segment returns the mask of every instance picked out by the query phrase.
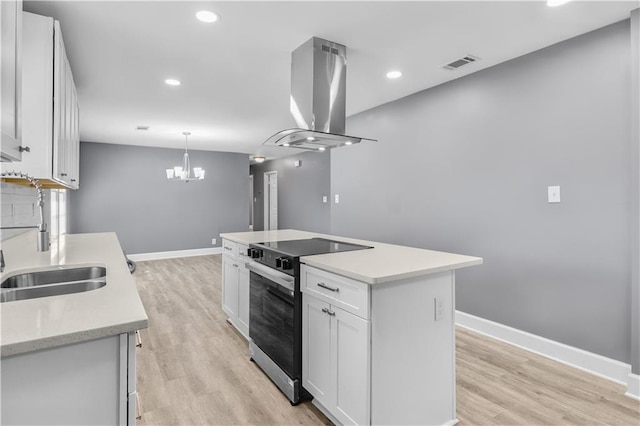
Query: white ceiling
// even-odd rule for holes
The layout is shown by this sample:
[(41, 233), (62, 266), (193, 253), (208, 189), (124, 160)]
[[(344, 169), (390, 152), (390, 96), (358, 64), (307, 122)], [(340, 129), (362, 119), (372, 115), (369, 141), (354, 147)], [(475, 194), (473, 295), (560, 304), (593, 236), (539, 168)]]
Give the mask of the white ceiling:
[[(60, 19), (65, 43), (78, 91), (81, 113), (80, 134), (83, 141), (163, 147), (184, 147), (183, 131), (190, 131), (189, 148), (266, 155), (270, 158), (293, 154), (288, 148), (262, 148), (262, 142), (277, 131), (295, 126), (289, 111), (290, 52), (314, 35), (346, 45), (348, 58), (347, 89), (347, 112), (348, 116), (627, 18), (631, 10), (640, 6), (640, 1), (575, 1), (552, 9), (543, 1), (387, 1), (322, 2), (168, 1), (24, 1), (24, 10)], [(444, 71), (441, 66), (468, 54), (478, 56), (482, 60), (456, 71)], [(195, 13), (203, 8), (221, 14), (221, 20), (213, 25), (196, 20)], [(384, 75), (394, 68), (405, 74), (399, 80), (388, 80)], [(170, 77), (182, 80), (182, 86), (169, 87), (163, 81)], [(147, 132), (135, 130), (138, 125), (151, 126)]]

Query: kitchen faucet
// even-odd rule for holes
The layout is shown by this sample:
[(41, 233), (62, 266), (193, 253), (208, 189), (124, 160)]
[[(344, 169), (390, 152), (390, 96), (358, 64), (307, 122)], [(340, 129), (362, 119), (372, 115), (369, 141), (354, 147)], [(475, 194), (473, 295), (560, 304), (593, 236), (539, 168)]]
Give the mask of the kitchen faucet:
[(12, 171), (10, 172), (0, 172), (0, 177), (16, 177), (26, 179), (32, 186), (36, 188), (38, 195), (38, 203), (40, 214), (40, 222), (38, 225), (28, 226), (20, 226), (0, 227), (0, 229), (19, 229), (38, 228), (37, 245), (37, 250), (40, 252), (44, 252), (49, 250), (49, 234), (47, 230), (47, 225), (44, 218), (44, 194), (40, 182), (36, 179), (24, 173)]

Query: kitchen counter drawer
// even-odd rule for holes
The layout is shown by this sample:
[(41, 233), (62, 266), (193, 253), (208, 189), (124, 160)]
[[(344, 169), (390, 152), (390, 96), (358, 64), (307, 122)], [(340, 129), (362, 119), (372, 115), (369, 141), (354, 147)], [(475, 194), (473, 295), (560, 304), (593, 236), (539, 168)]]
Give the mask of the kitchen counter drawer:
[(314, 296), (331, 304), (365, 319), (369, 319), (369, 287), (367, 284), (301, 264), (301, 291)]
[(232, 257), (237, 257), (238, 253), (238, 244), (232, 241), (225, 239), (223, 239), (223, 245), (222, 243), (223, 250), (223, 254), (228, 255)]

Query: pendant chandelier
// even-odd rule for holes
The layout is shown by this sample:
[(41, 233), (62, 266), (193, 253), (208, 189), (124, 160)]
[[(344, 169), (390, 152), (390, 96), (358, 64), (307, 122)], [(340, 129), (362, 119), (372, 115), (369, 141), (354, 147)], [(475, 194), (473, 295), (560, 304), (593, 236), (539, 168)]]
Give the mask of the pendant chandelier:
[(194, 167), (192, 172), (190, 164), (190, 160), (188, 150), (188, 138), (191, 133), (189, 132), (183, 132), (185, 139), (185, 151), (183, 157), (182, 166), (176, 166), (172, 168), (166, 169), (166, 177), (170, 180), (180, 180), (186, 183), (193, 180), (203, 180), (205, 175), (205, 170), (199, 167)]

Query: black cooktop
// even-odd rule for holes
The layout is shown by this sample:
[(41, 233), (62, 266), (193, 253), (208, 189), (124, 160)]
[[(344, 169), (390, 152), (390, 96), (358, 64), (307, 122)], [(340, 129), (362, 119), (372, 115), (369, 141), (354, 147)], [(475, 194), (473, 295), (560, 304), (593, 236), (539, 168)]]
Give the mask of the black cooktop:
[(288, 256), (295, 257), (318, 254), (324, 254), (350, 251), (373, 248), (371, 246), (367, 246), (320, 238), (309, 238), (311, 239), (292, 240), (265, 242), (256, 245)]

